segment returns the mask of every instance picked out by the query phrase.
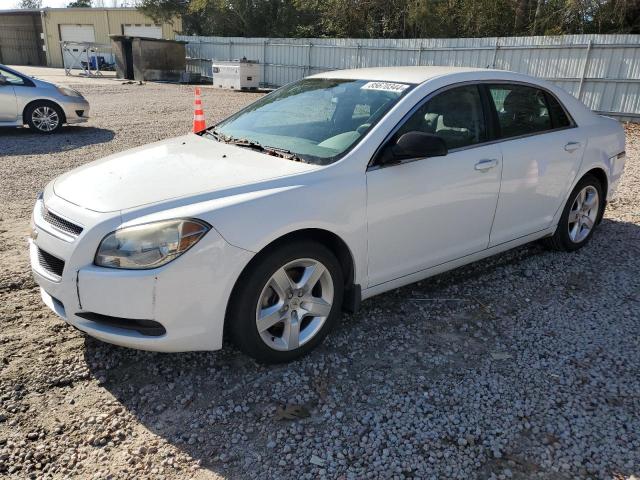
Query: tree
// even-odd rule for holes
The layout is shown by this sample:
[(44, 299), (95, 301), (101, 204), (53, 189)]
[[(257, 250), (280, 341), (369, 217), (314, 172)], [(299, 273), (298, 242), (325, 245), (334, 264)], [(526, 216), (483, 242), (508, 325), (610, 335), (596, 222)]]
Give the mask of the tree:
[(42, 0), (20, 0), (18, 6), (18, 8), (23, 9), (38, 9), (42, 8)]
[(91, 8), (92, 6), (91, 0), (75, 0), (67, 5), (67, 8)]
[(162, 23), (169, 22), (177, 16), (182, 17), (183, 23), (183, 29), (184, 33), (203, 35), (206, 33), (201, 29), (201, 23), (205, 23), (206, 19), (195, 16), (190, 10), (190, 0), (141, 0), (138, 7), (140, 11), (158, 23)]
[(182, 16), (188, 14), (190, 5), (190, 0), (142, 0), (138, 8), (141, 11), (155, 20), (159, 20), (166, 21), (178, 15)]
[(140, 10), (157, 21), (169, 21), (179, 15), (183, 21), (183, 32), (187, 34), (206, 35), (260, 37), (311, 37), (396, 38), (480, 37), (565, 34), (580, 33), (640, 33), (640, 0), (140, 0)]

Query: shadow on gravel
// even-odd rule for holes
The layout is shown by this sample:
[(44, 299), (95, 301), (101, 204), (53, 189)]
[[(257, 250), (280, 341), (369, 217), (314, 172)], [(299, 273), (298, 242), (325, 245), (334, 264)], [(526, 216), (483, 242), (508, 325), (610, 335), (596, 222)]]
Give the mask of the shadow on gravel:
[[(605, 220), (590, 245), (575, 254), (549, 252), (534, 243), (364, 301), (362, 311), (346, 317), (324, 344), (303, 359), (285, 365), (261, 366), (229, 345), (219, 352), (164, 354), (124, 349), (86, 338), (84, 356), (93, 376), (144, 426), (200, 463), (201, 467), (232, 478), (284, 478), (302, 470), (318, 473), (326, 466), (330, 476), (350, 470), (362, 479), (368, 470), (386, 478), (386, 456), (405, 456), (415, 471), (451, 478), (446, 469), (460, 467), (467, 477), (488, 478), (507, 470), (519, 479), (542, 473), (542, 478), (569, 478), (560, 473), (600, 477), (611, 471), (633, 473), (633, 448), (636, 405), (627, 390), (639, 385), (630, 358), (638, 324), (629, 311), (637, 308), (640, 227), (632, 223)], [(277, 407), (295, 405), (294, 419), (282, 420)], [(627, 440), (617, 440), (621, 428)], [(576, 436), (584, 443), (572, 443)]]
[(0, 127), (0, 151), (2, 156), (33, 155), (64, 152), (87, 146), (111, 141), (116, 134), (111, 130), (93, 127), (79, 126), (65, 126), (59, 132), (49, 135), (36, 134), (27, 128), (16, 128)]

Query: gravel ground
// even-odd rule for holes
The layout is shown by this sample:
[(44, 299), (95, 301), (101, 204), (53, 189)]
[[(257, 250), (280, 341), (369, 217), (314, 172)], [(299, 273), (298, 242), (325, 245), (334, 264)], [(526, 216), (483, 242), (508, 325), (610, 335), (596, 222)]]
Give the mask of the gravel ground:
[[(62, 134), (45, 138), (20, 130), (0, 130), (0, 321), (0, 476), (15, 478), (341, 478), (494, 478), (507, 479), (632, 478), (640, 476), (640, 141), (639, 126), (627, 126), (627, 170), (616, 201), (611, 204), (593, 242), (576, 254), (548, 252), (534, 244), (365, 301), (359, 313), (346, 318), (315, 353), (289, 365), (262, 367), (229, 346), (214, 353), (164, 354), (135, 351), (100, 343), (67, 326), (43, 306), (29, 270), (26, 248), (29, 216), (36, 192), (55, 176), (71, 168), (107, 154), (189, 131), (192, 108), (190, 89), (167, 85), (123, 85), (115, 81), (69, 80), (91, 101), (93, 119), (86, 125), (66, 129)], [(209, 123), (256, 99), (259, 94), (204, 90), (203, 101)]]

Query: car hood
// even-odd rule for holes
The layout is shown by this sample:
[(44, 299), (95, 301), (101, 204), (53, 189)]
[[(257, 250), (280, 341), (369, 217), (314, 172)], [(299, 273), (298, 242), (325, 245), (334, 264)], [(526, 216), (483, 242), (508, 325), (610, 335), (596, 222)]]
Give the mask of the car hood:
[(79, 206), (98, 212), (109, 212), (128, 209), (173, 199), (222, 190), (313, 170), (319, 166), (289, 160), (218, 142), (214, 140), (192, 134), (155, 143), (110, 156), (75, 169), (57, 178), (53, 184), (54, 193), (59, 197)]
[(29, 77), (38, 88), (55, 88), (56, 86), (55, 84), (51, 83), (52, 82), (45, 81), (36, 77)]

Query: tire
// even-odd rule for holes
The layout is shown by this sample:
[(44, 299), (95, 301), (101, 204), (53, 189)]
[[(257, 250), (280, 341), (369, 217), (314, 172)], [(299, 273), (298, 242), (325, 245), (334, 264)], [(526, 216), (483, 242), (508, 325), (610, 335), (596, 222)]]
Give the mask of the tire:
[(578, 250), (588, 243), (602, 217), (604, 211), (605, 201), (603, 189), (599, 179), (592, 175), (585, 175), (578, 183), (571, 193), (564, 208), (556, 230), (553, 236), (543, 239), (544, 245), (554, 250), (570, 252)]
[(287, 362), (307, 354), (321, 342), (333, 327), (340, 316), (344, 289), (343, 272), (334, 254), (327, 247), (312, 241), (297, 241), (264, 252), (239, 279), (233, 294), (227, 319), (228, 329), (231, 339), (243, 352), (261, 362), (268, 363)]
[(52, 134), (60, 130), (65, 120), (64, 113), (60, 107), (53, 102), (43, 101), (37, 101), (25, 108), (24, 117), (27, 123), (32, 130), (38, 133), (45, 134)]

